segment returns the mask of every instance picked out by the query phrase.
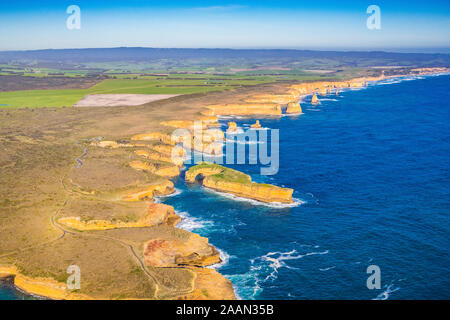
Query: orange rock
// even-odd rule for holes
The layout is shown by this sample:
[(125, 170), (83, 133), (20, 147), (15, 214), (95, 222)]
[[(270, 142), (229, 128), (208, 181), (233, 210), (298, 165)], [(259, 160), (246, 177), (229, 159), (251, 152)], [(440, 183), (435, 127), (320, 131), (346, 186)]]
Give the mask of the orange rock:
[(261, 128), (261, 124), (260, 124), (259, 120), (256, 120), (255, 124), (253, 124), (249, 127), (254, 128)]
[(201, 266), (206, 266), (215, 264), (221, 262), (219, 252), (215, 248), (208, 243), (208, 239), (192, 233), (191, 236), (185, 241), (176, 240), (156, 239), (148, 241), (144, 246), (144, 259), (147, 264), (154, 267), (174, 267), (182, 265)]
[(227, 132), (236, 132), (237, 128), (237, 124), (234, 122), (228, 122), (228, 127)]
[(318, 104), (319, 102), (319, 100), (315, 92), (312, 97), (311, 102), (313, 104)]
[(145, 158), (157, 161), (162, 161), (172, 163), (178, 166), (182, 166), (183, 164), (183, 160), (179, 158), (175, 159), (176, 158), (172, 159), (172, 158), (154, 151), (141, 150), (137, 150), (136, 149), (135, 154), (145, 157)]
[(147, 214), (141, 221), (143, 225), (149, 226), (163, 224), (171, 226), (174, 226), (179, 223), (181, 219), (175, 212), (173, 207), (169, 205), (158, 203), (150, 203)]
[(301, 107), (299, 103), (289, 103), (287, 107), (286, 112), (288, 114), (295, 114), (302, 113), (302, 111)]
[(191, 267), (190, 270), (192, 270), (196, 275), (194, 282), (194, 290), (190, 293), (186, 295), (178, 298), (185, 300), (235, 300), (236, 298), (231, 281), (224, 277), (214, 269), (206, 268)]
[(163, 181), (163, 182), (143, 188), (137, 188), (128, 192), (128, 193), (121, 197), (121, 200), (126, 201), (138, 201), (148, 199), (153, 199), (154, 196), (168, 195), (174, 192), (174, 184), (168, 180)]
[(173, 145), (176, 142), (172, 141), (172, 140), (170, 135), (162, 133), (156, 132), (153, 132), (149, 133), (139, 134), (131, 137), (131, 140), (135, 140), (152, 141), (160, 141), (164, 143)]
[(175, 165), (169, 166), (157, 166), (153, 164), (140, 161), (133, 161), (129, 163), (130, 167), (134, 168), (134, 169), (147, 171), (163, 177), (174, 177), (179, 176), (180, 172), (180, 171), (179, 167)]
[(213, 115), (282, 115), (281, 105), (276, 103), (248, 103), (246, 104), (236, 104), (214, 105), (210, 105), (206, 107), (211, 110)]

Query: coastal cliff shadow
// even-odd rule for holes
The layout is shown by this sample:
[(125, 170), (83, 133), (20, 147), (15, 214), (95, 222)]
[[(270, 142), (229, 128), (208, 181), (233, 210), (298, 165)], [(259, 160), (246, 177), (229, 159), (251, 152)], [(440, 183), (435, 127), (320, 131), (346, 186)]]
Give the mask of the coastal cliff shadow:
[(195, 180), (198, 185), (203, 186), (203, 182), (205, 178), (206, 177), (202, 174), (198, 174), (195, 179)]

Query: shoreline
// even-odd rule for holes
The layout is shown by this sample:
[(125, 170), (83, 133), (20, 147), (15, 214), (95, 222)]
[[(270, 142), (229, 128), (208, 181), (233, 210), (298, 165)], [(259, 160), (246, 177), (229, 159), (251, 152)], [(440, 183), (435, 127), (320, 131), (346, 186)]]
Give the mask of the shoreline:
[[(74, 294), (74, 296), (68, 295), (66, 291), (63, 295), (58, 287), (62, 284), (57, 282), (55, 283), (50, 279), (32, 279), (20, 274), (18, 271), (12, 268), (8, 269), (0, 267), (0, 278), (9, 277), (14, 277), (18, 279), (19, 284), (17, 285), (14, 280), (14, 286), (18, 291), (23, 292), (28, 295), (44, 298), (57, 299), (68, 299), (72, 298), (89, 299), (89, 297), (82, 295)], [(400, 76), (389, 76), (377, 81), (382, 81), (388, 79), (407, 77), (412, 75), (402, 75)], [(449, 73), (437, 74), (430, 73), (432, 74), (418, 75), (416, 77), (429, 76), (434, 76), (449, 75)], [(249, 114), (248, 119), (255, 119), (255, 115)], [(164, 196), (159, 198), (160, 203), (164, 203)], [(416, 81), (420, 79), (412, 79)], [(44, 289), (46, 285), (48, 289)], [(47, 290), (55, 290), (54, 292)], [(234, 119), (231, 114), (231, 119)], [(170, 194), (166, 196), (171, 196)]]

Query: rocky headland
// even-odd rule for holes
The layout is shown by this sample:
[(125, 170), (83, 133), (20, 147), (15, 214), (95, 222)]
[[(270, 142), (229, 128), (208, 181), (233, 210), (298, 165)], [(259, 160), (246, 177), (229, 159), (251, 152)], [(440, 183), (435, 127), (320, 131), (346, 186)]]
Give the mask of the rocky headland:
[(201, 184), (206, 187), (220, 192), (229, 193), (234, 195), (267, 203), (292, 203), (293, 201), (292, 197), (293, 189), (277, 187), (273, 185), (256, 183), (252, 181), (250, 176), (235, 170), (215, 164), (206, 163), (202, 163), (189, 168), (185, 175), (186, 182), (194, 183), (198, 179)]

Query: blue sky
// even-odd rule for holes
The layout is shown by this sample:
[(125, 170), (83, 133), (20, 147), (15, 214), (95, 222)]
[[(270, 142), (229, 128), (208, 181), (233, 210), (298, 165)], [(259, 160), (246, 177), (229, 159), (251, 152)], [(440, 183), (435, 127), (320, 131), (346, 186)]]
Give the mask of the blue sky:
[[(114, 47), (123, 46), (211, 48), (280, 48), (362, 50), (374, 49), (415, 50), (442, 48), (450, 48), (450, 0), (353, 1), (339, 0), (289, 1), (240, 0), (232, 1), (147, 1), (143, 0), (75, 1), (24, 1), (0, 1), (0, 50), (18, 50), (58, 48)], [(70, 30), (66, 29), (66, 7), (74, 4), (81, 8), (81, 30)], [(381, 30), (369, 30), (366, 26), (367, 15), (366, 10), (373, 3), (381, 8)]]

